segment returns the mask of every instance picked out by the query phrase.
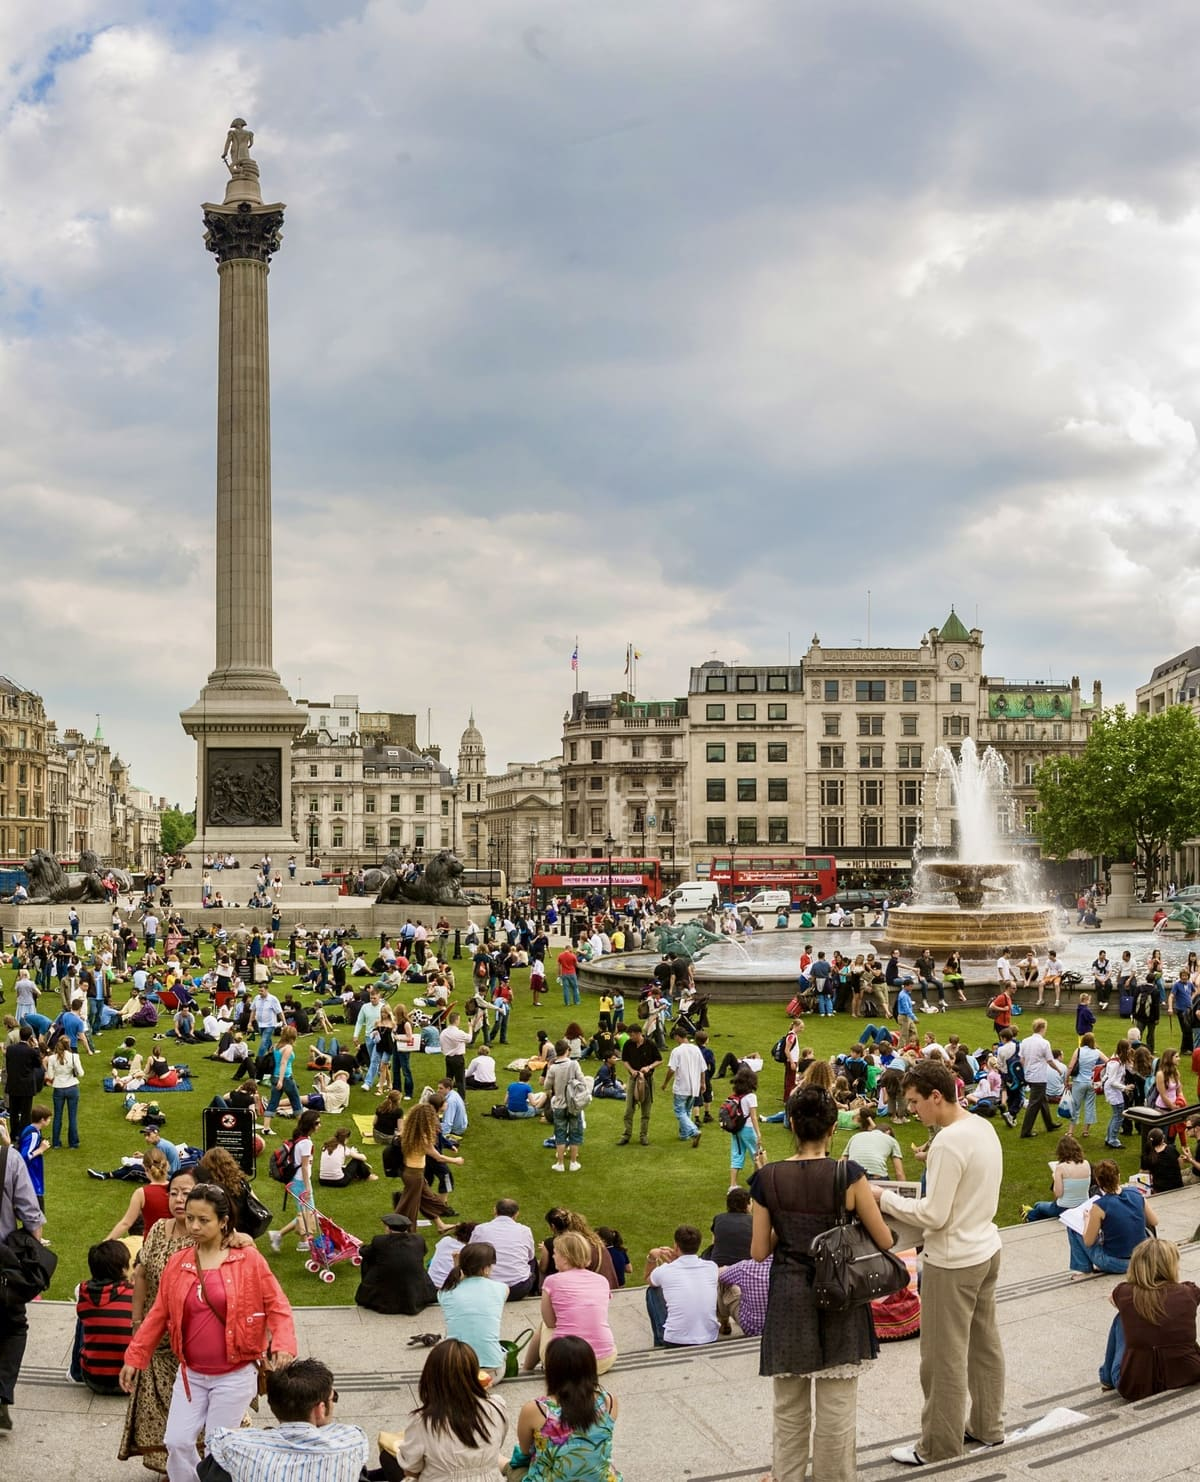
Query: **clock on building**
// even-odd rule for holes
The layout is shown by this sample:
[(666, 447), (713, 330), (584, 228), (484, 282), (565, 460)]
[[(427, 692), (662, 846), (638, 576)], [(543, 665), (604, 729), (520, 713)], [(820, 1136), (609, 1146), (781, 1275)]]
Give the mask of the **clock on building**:
[(951, 653), (947, 659), (947, 663), (950, 668), (956, 670), (961, 670), (964, 664), (964, 659), (962, 655), (958, 653)]

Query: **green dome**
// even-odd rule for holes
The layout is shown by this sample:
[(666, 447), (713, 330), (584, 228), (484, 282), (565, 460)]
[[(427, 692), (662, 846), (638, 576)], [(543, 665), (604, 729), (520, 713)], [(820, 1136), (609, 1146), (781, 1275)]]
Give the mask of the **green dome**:
[(943, 642), (968, 642), (971, 636), (952, 606), (950, 614), (940, 631), (939, 638)]

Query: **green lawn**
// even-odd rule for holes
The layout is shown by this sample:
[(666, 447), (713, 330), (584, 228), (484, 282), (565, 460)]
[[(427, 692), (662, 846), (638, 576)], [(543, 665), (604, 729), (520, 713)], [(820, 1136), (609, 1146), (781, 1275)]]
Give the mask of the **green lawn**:
[[(496, 1196), (516, 1196), (537, 1239), (545, 1232), (543, 1214), (557, 1202), (579, 1208), (593, 1224), (613, 1225), (622, 1232), (639, 1281), (646, 1249), (668, 1241), (677, 1223), (707, 1224), (723, 1208), (728, 1179), (728, 1138), (715, 1123), (706, 1127), (698, 1150), (679, 1140), (668, 1097), (658, 1096), (651, 1126), (651, 1146), (617, 1147), (624, 1105), (600, 1100), (590, 1106), (580, 1174), (551, 1174), (552, 1153), (540, 1145), (549, 1129), (542, 1124), (497, 1121), (486, 1114), (496, 1095), (475, 1092), (467, 1099), (471, 1118), (452, 1202), (464, 1218), (487, 1218)], [(63, 1299), (86, 1272), (86, 1248), (106, 1235), (125, 1208), (132, 1185), (87, 1179), (86, 1167), (114, 1168), (123, 1154), (140, 1153), (144, 1144), (135, 1126), (124, 1122), (122, 1097), (103, 1093), (100, 1083), (122, 1034), (111, 1031), (101, 1036), (99, 1054), (85, 1062), (80, 1114), (82, 1147), (47, 1153), (46, 1232), (61, 1260), (51, 1295)], [(710, 1007), (711, 1043), (719, 1061), (728, 1049), (765, 1055), (759, 1093), (764, 1114), (779, 1109), (783, 1068), (769, 1059), (769, 1048), (787, 1026), (781, 1004)], [(1043, 1135), (1023, 1145), (997, 1120), (1005, 1146), (1006, 1174), (1000, 1210), (1001, 1224), (1018, 1221), (1020, 1204), (1046, 1196), (1055, 1137)], [(205, 1059), (206, 1046), (184, 1046), (177, 1058), (191, 1065), (195, 1091), (161, 1097), (168, 1138), (200, 1144), (200, 1112), (213, 1093), (231, 1085), (227, 1067)], [(383, 1231), (378, 1216), (390, 1207), (391, 1184), (383, 1181), (318, 1192), (323, 1211), (363, 1239)], [(279, 1256), (269, 1256), (290, 1298), (301, 1304), (351, 1303), (356, 1281), (351, 1267), (338, 1266), (336, 1283), (326, 1286), (303, 1269), (303, 1256), (287, 1246)], [(514, 997), (509, 1056), (530, 1052), (537, 1027), (559, 1034), (570, 1018), (548, 995), (536, 1017), (531, 1009), (525, 972), (513, 979)], [(862, 1026), (841, 1015), (833, 1020), (810, 1019), (806, 1039), (821, 1056), (842, 1051)], [(991, 1027), (980, 1010), (958, 1010), (928, 1020), (942, 1035), (956, 1030), (969, 1045), (984, 1042)], [(417, 1084), (436, 1081), (443, 1065), (439, 1057), (413, 1056)], [(764, 1128), (769, 1157), (784, 1157), (792, 1150), (782, 1125)], [(257, 1193), (275, 1210), (281, 1205), (281, 1188), (266, 1177), (265, 1160), (260, 1160)], [(1064, 1015), (1052, 1027), (1052, 1038), (1069, 1054), (1074, 1042), (1073, 1015)], [(905, 1153), (926, 1135), (918, 1123), (894, 1129)], [(1136, 1139), (1117, 1157), (1125, 1173), (1137, 1171)], [(350, 1109), (368, 1113), (376, 1098), (355, 1088)], [(12, 1008), (14, 971), (3, 969), (7, 1010)], [(469, 969), (466, 959), (456, 966), (462, 1002)], [(378, 1172), (381, 1149), (358, 1138)], [(1101, 1048), (1111, 1048), (1117, 1025), (1105, 1023)], [(1103, 1120), (1090, 1139), (1098, 1157)], [(342, 1120), (327, 1116), (324, 1131), (330, 1135)], [(905, 1165), (916, 1176), (921, 1166), (909, 1155)], [(144, 1053), (151, 1031), (138, 1034)], [(311, 1077), (300, 1075), (301, 1090), (308, 1091)], [(276, 1127), (286, 1134), (290, 1122), (280, 1118)], [(839, 1132), (835, 1152), (850, 1136)]]

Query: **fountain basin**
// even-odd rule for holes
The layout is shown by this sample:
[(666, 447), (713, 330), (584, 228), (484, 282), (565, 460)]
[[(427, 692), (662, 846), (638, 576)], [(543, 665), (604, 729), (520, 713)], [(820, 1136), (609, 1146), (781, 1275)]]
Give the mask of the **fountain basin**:
[(1056, 923), (1056, 913), (1052, 907), (996, 906), (967, 909), (915, 905), (892, 909), (886, 929), (871, 940), (878, 953), (886, 955), (896, 948), (907, 958), (929, 948), (939, 965), (952, 950), (960, 953), (964, 960), (981, 961), (996, 958), (1005, 947), (1019, 956), (1031, 950), (1037, 953), (1061, 946), (1061, 929)]

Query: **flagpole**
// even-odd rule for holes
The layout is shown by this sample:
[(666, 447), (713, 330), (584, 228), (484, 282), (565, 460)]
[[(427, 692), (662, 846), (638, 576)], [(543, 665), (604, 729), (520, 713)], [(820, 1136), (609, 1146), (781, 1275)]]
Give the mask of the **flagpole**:
[(575, 684), (575, 693), (578, 694), (579, 690), (579, 669), (578, 658), (579, 642), (577, 633), (575, 640), (574, 656), (575, 656), (574, 670)]

